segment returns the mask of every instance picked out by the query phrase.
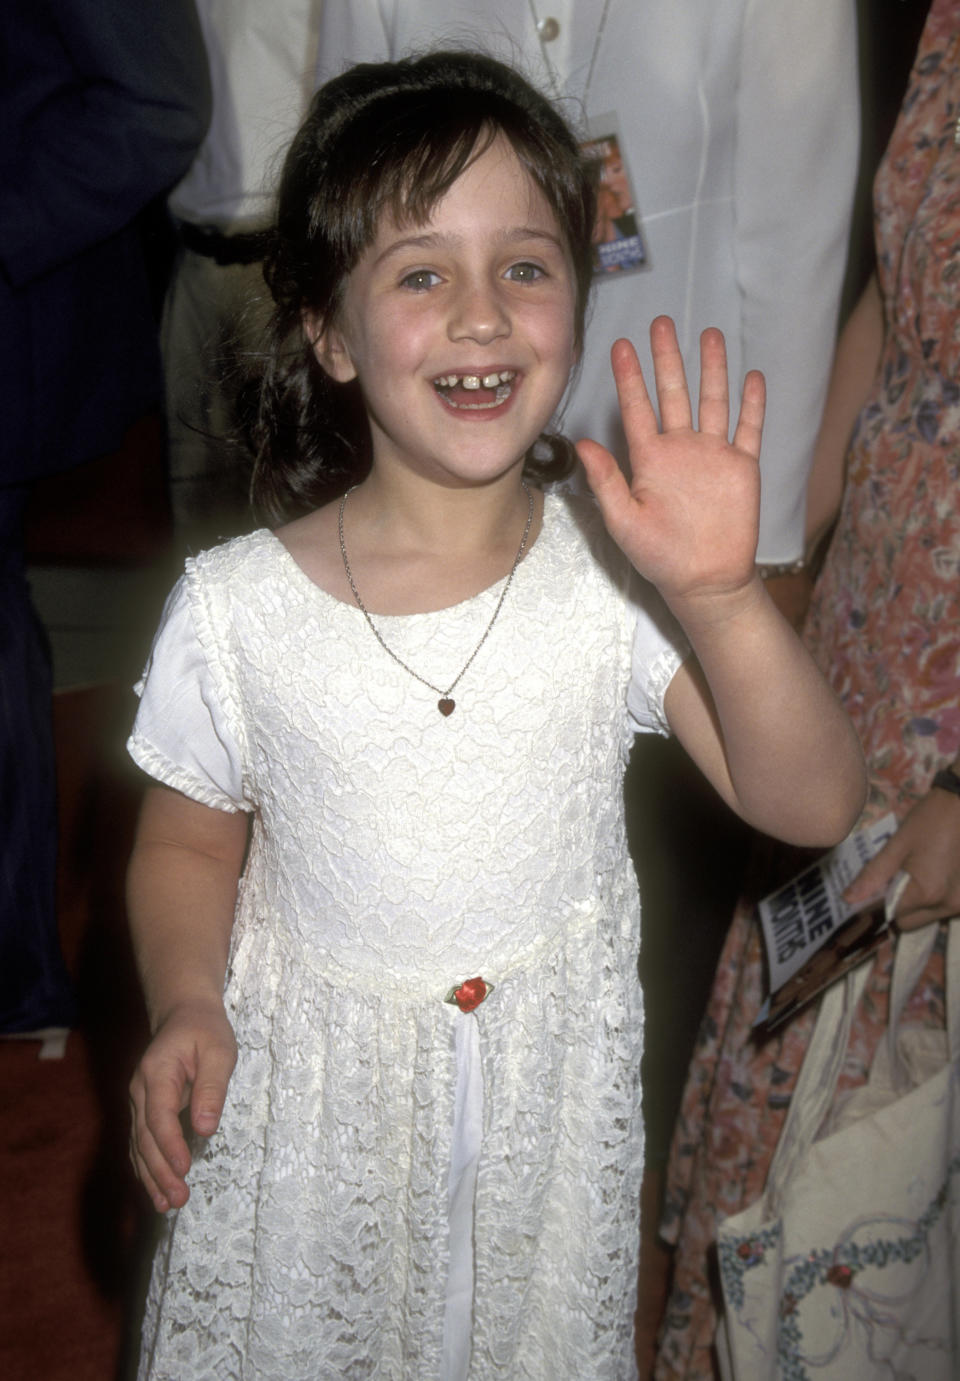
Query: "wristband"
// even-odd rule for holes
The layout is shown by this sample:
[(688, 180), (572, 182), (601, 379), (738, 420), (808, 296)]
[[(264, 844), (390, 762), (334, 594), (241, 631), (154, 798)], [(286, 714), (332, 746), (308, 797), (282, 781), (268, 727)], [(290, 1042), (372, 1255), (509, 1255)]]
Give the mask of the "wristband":
[(960, 797), (960, 776), (951, 766), (937, 772), (932, 781), (932, 787), (937, 787), (954, 795)]

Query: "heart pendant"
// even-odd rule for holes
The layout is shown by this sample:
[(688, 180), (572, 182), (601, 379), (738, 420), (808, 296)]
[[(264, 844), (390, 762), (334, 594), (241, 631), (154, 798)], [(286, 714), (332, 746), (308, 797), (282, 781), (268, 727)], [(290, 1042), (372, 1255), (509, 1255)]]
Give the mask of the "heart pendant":
[(438, 709), (443, 716), (448, 717), (453, 711), (455, 707), (455, 701), (448, 697), (442, 697), (438, 702)]

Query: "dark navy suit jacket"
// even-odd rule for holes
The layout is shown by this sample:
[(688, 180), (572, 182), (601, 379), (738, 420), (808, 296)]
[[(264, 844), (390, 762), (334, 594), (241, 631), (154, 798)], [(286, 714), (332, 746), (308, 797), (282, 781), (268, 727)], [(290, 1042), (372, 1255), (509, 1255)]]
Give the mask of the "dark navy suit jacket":
[(116, 447), (126, 426), (159, 399), (159, 369), (155, 319), (137, 215), (174, 184), (187, 169), (209, 119), (209, 85), (205, 51), (193, 0), (4, 0), (0, 8), (0, 485), (18, 483), (67, 467)]

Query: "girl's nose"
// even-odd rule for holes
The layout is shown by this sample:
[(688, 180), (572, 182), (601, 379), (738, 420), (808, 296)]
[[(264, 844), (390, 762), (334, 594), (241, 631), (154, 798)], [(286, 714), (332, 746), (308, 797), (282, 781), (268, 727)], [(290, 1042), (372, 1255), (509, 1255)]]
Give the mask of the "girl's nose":
[(469, 339), (481, 344), (486, 344), (494, 340), (510, 334), (511, 326), (509, 314), (496, 285), (484, 283), (465, 285), (454, 301), (448, 324), (448, 334), (451, 340)]

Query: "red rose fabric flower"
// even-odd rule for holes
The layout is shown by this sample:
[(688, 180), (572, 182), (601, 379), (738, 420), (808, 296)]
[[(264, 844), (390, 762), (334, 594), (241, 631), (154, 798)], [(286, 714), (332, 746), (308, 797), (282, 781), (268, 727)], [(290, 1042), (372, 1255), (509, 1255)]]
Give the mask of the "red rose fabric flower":
[(454, 988), (445, 1001), (456, 1003), (462, 1012), (467, 1013), (472, 1011), (484, 1001), (490, 989), (483, 979), (479, 976), (465, 981), (458, 987)]

